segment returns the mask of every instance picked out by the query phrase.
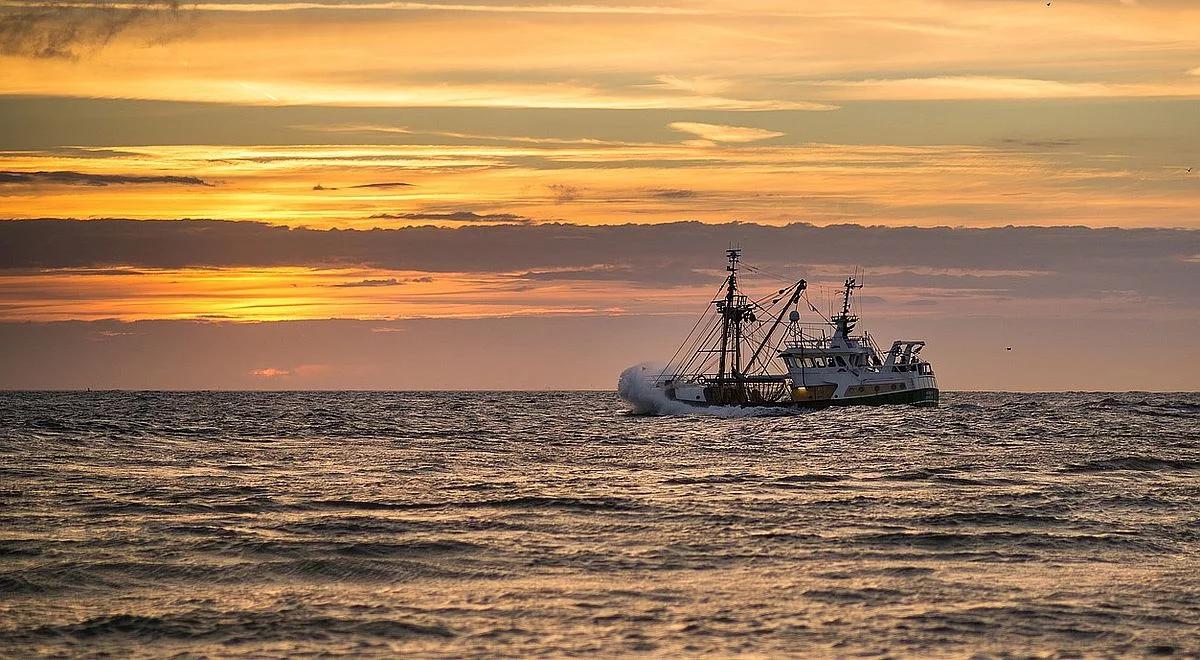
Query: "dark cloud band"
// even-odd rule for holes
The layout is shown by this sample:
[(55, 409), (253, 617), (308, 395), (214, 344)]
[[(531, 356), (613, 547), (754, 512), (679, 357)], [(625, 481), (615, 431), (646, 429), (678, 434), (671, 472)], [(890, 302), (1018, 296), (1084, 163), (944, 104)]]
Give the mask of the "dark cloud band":
[(807, 224), (772, 226), (740, 223), (710, 224), (687, 222), (653, 225), (494, 224), (448, 228), (428, 226), (370, 230), (290, 228), (261, 223), (211, 220), (150, 221), (41, 219), (0, 221), (0, 269), (250, 267), (340, 265), (429, 272), (524, 273), (532, 279), (623, 279), (667, 286), (720, 266), (726, 247), (741, 244), (750, 263), (775, 272), (840, 274), (839, 268), (861, 266), (880, 274), (874, 276), (893, 286), (1019, 289), (1027, 296), (1131, 291), (1143, 297), (1196, 300), (1200, 294), (1193, 285), (1200, 275), (1200, 230), (1095, 228), (1077, 227), (926, 228), (841, 225), (820, 227)]
[(424, 212), (393, 214), (389, 213), (376, 214), (370, 217), (374, 219), (398, 219), (446, 222), (513, 223), (527, 223), (532, 222), (531, 218), (514, 214), (504, 213), (480, 214), (470, 211), (455, 211), (453, 212)]

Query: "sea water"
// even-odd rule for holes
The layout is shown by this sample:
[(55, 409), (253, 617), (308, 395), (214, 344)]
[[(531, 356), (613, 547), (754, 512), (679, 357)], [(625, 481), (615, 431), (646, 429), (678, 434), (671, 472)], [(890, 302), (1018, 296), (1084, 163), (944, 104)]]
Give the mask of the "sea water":
[(1200, 653), (1200, 400), (1198, 394), (1100, 393), (1022, 394), (944, 392), (940, 407), (854, 407), (764, 416), (709, 416), (690, 409), (638, 416), (612, 392), (294, 393), (0, 392), (0, 656), (109, 654), (126, 655), (630, 655), (1060, 655)]

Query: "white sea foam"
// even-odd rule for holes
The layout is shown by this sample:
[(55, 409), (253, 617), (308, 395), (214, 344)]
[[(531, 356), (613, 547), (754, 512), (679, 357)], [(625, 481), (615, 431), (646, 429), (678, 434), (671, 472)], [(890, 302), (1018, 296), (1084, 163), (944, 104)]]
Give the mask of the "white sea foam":
[(689, 406), (669, 399), (663, 390), (655, 386), (654, 382), (662, 370), (662, 366), (651, 363), (641, 363), (627, 368), (621, 373), (618, 383), (618, 396), (629, 405), (632, 413), (644, 415), (690, 414)]
[(643, 415), (706, 415), (726, 418), (788, 414), (795, 411), (785, 408), (761, 408), (738, 406), (695, 406), (667, 398), (664, 390), (655, 386), (654, 382), (662, 372), (663, 366), (650, 363), (641, 363), (632, 366), (623, 371), (618, 381), (618, 393), (621, 399), (627, 403), (634, 414)]

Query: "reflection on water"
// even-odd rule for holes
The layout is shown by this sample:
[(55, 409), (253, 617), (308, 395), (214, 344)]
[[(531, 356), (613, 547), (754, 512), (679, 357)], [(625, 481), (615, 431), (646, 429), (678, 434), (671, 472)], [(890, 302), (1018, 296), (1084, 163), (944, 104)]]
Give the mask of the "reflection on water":
[(96, 651), (123, 654), (423, 653), (461, 655), (590, 653), (892, 655), (995, 653), (1200, 653), (1200, 396), (1193, 394), (947, 394), (940, 408), (849, 408), (772, 417), (633, 416), (609, 393), (0, 393), (0, 655)]

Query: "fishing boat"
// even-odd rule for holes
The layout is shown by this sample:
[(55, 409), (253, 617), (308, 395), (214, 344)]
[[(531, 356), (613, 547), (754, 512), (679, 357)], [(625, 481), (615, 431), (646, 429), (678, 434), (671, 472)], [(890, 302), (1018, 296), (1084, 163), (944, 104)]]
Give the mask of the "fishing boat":
[[(863, 287), (854, 276), (846, 279), (840, 291), (840, 310), (826, 317), (807, 298), (808, 283), (802, 278), (757, 300), (739, 290), (740, 249), (727, 249), (727, 275), (707, 309), (665, 368), (647, 375), (648, 384), (667, 399), (695, 406), (748, 406), (813, 407), (896, 404), (936, 405), (940, 394), (932, 365), (921, 356), (924, 340), (894, 340), (887, 351), (881, 351), (869, 333), (854, 333), (860, 317), (852, 311), (854, 292)], [(801, 305), (817, 320), (802, 322)]]

